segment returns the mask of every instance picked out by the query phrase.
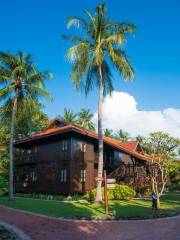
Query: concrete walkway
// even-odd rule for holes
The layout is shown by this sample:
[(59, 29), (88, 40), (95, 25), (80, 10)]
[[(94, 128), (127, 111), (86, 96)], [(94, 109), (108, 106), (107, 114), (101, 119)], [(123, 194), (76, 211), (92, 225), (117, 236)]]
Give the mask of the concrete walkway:
[(0, 207), (0, 220), (17, 227), (21, 229), (25, 233), (33, 240), (90, 240), (134, 240), (176, 240), (180, 239), (180, 216), (169, 218), (160, 219), (154, 220), (142, 220), (134, 221), (136, 220), (126, 221), (119, 221), (105, 222), (101, 221), (97, 222), (83, 221), (71, 221), (57, 220), (59, 219), (45, 217), (23, 212), (16, 210), (3, 207)]

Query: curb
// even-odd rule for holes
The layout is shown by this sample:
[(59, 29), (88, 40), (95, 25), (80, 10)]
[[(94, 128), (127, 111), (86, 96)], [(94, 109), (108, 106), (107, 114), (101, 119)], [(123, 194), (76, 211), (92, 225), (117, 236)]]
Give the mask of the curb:
[(11, 233), (17, 235), (17, 236), (19, 239), (20, 240), (31, 240), (27, 235), (18, 228), (8, 224), (4, 222), (0, 221), (0, 226), (2, 226), (6, 229)]

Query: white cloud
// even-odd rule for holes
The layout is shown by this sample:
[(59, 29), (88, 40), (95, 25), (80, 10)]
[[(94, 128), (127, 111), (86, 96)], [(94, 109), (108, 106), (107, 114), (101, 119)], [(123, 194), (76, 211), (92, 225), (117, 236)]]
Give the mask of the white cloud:
[[(161, 111), (142, 111), (138, 110), (137, 103), (134, 97), (129, 95), (128, 93), (114, 91), (111, 96), (106, 96), (103, 103), (103, 128), (110, 128), (115, 131), (120, 128), (130, 133), (131, 136), (144, 135), (146, 136), (149, 133), (155, 131), (163, 131), (167, 132), (176, 137), (180, 137), (180, 109), (168, 108)], [(94, 121), (97, 122), (97, 111), (94, 115)]]

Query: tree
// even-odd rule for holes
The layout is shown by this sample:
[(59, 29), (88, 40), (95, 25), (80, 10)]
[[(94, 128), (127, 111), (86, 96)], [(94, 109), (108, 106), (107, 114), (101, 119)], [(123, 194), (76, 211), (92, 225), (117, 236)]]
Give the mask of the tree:
[(122, 142), (124, 142), (128, 141), (130, 137), (128, 132), (126, 132), (121, 129), (119, 130), (115, 133), (114, 138)]
[[(15, 115), (14, 126), (14, 138), (15, 140), (19, 140), (21, 138), (26, 137), (33, 134), (33, 133), (38, 132), (45, 128), (48, 124), (49, 120), (46, 114), (44, 114), (42, 110), (44, 106), (38, 103), (36, 103), (30, 99), (26, 99), (22, 102), (19, 102), (19, 106)], [(5, 104), (4, 105), (0, 107), (0, 176), (7, 178), (8, 172), (7, 173), (8, 153), (8, 145), (10, 134), (10, 129), (9, 129), (11, 117), (11, 110), (9, 105)], [(16, 154), (16, 151), (14, 151), (14, 154)]]
[(106, 128), (105, 130), (104, 128), (104, 136), (112, 138), (114, 137), (113, 134), (113, 130), (111, 129)]
[(179, 155), (180, 143), (180, 139), (175, 138), (171, 136), (167, 133), (161, 132), (153, 132), (155, 133), (150, 133), (148, 138), (144, 138), (143, 141), (143, 148), (145, 152), (151, 156), (152, 160), (149, 166), (149, 173), (152, 191), (153, 193), (154, 191), (158, 198), (158, 207), (160, 207), (160, 198), (168, 181), (169, 177), (174, 171), (175, 166), (174, 163), (174, 159)]
[(98, 89), (98, 150), (98, 178), (97, 185), (96, 202), (102, 202), (102, 195), (101, 191), (103, 170), (103, 139), (102, 112), (103, 94), (111, 93), (113, 89), (112, 78), (112, 74), (110, 68), (110, 64), (115, 67), (120, 75), (125, 79), (131, 79), (134, 77), (134, 73), (130, 63), (125, 53), (122, 49), (122, 46), (125, 41), (128, 33), (134, 33), (135, 25), (123, 22), (116, 22), (109, 19), (106, 14), (106, 7), (104, 3), (97, 6), (95, 10), (95, 15), (93, 16), (86, 9), (84, 12), (88, 20), (77, 17), (70, 17), (67, 22), (67, 27), (69, 28), (73, 26), (80, 30), (81, 36), (73, 35), (63, 35), (63, 38), (75, 44), (67, 52), (66, 57), (73, 65), (71, 69), (71, 78), (76, 89), (84, 91), (86, 96), (95, 85)]
[(14, 124), (15, 114), (20, 102), (23, 102), (24, 99), (31, 99), (36, 102), (39, 97), (44, 97), (50, 99), (50, 95), (44, 88), (44, 81), (50, 77), (50, 72), (38, 72), (37, 68), (33, 63), (31, 56), (23, 53), (19, 51), (16, 55), (9, 53), (0, 52), (0, 86), (2, 87), (0, 90), (0, 100), (1, 100), (11, 107), (11, 116), (10, 131), (9, 154), (9, 200), (13, 200), (13, 152), (14, 130)]
[(77, 115), (77, 120), (76, 124), (82, 127), (90, 130), (95, 131), (95, 125), (92, 121), (93, 115), (94, 114), (90, 113), (90, 109), (85, 109), (83, 107)]
[(64, 112), (62, 118), (63, 116), (64, 120), (70, 123), (75, 124), (77, 121), (77, 114), (74, 114), (72, 110), (65, 108), (64, 107)]
[[(17, 140), (31, 135), (42, 130), (43, 129), (49, 124), (49, 121), (48, 116), (41, 110), (45, 107), (43, 105), (30, 99), (24, 99), (23, 101), (19, 102), (19, 106), (17, 109), (16, 115), (14, 121), (14, 139)], [(6, 104), (1, 107), (0, 112), (0, 119), (3, 124), (3, 126), (9, 126), (10, 124), (11, 110), (11, 106), (10, 106)]]

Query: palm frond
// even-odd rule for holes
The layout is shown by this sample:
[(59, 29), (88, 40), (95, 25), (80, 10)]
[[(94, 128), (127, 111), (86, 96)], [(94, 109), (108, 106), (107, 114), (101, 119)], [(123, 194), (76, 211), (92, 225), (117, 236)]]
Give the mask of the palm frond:
[(11, 69), (15, 67), (17, 63), (17, 59), (16, 56), (15, 56), (11, 53), (0, 52), (0, 61), (1, 65), (5, 66)]
[(8, 68), (7, 70), (5, 67), (1, 66), (0, 69), (0, 82), (1, 84), (6, 83), (7, 83), (7, 82), (12, 80), (11, 77), (11, 73)]
[(126, 55), (125, 52), (119, 49), (115, 49), (111, 47), (111, 48), (107, 49), (109, 50), (108, 53), (113, 65), (115, 66), (117, 70), (122, 76), (125, 80), (130, 80), (134, 78), (134, 71), (131, 65), (129, 60)]
[(84, 11), (88, 18), (89, 19), (94, 31), (96, 32), (97, 31), (97, 27), (95, 23), (95, 18), (91, 15), (89, 11), (85, 10)]
[(12, 95), (14, 87), (14, 85), (12, 84), (0, 90), (0, 100), (6, 100), (6, 98), (10, 96), (11, 95)]
[(135, 25), (131, 23), (121, 22), (115, 22), (109, 21), (107, 25), (107, 28), (110, 33), (121, 33), (123, 34), (128, 33), (132, 33), (136, 31), (136, 27)]
[[(34, 85), (30, 85), (28, 90), (29, 96), (32, 96), (32, 99), (36, 99), (35, 100), (40, 96), (46, 99), (51, 101), (53, 100), (51, 95), (50, 95), (48, 91), (47, 91), (41, 87)], [(26, 86), (28, 86), (27, 84)]]
[(75, 43), (88, 43), (89, 41), (84, 38), (78, 36), (72, 35), (62, 35), (62, 38), (65, 40)]
[(103, 87), (104, 91), (104, 97), (107, 93), (111, 95), (112, 91), (114, 90), (112, 82), (112, 74), (109, 66), (107, 62), (105, 60), (102, 65), (102, 69), (103, 83), (104, 89)]

